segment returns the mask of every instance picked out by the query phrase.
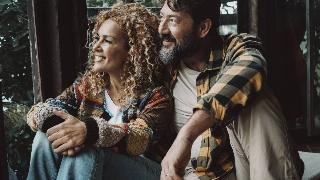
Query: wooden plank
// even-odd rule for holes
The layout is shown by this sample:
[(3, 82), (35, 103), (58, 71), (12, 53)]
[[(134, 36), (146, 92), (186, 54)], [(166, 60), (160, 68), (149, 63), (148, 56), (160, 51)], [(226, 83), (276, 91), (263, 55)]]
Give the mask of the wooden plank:
[(315, 50), (316, 52), (315, 45), (315, 32), (314, 11), (314, 1), (312, 0), (306, 0), (306, 17), (307, 39), (307, 50), (308, 48), (307, 55), (307, 94), (307, 110), (306, 114), (307, 134), (310, 136), (314, 135), (315, 124), (314, 97), (314, 81), (315, 65), (316, 55)]
[(39, 62), (37, 56), (37, 38), (36, 33), (37, 35), (36, 29), (35, 18), (34, 3), (32, 0), (28, 0), (27, 5), (27, 10), (29, 22), (28, 25), (29, 31), (30, 49), (31, 61), (32, 75), (33, 87), (34, 99), (34, 103), (44, 100), (42, 99), (41, 86), (41, 80), (40, 75)]
[(0, 107), (0, 142), (1, 140), (0, 147), (0, 179), (4, 179), (2, 180), (8, 179), (8, 170), (7, 159), (7, 155), (5, 147), (6, 142), (5, 137), (4, 120), (3, 112), (2, 95), (2, 73), (1, 64), (0, 66), (0, 92), (1, 96)]
[(71, 84), (78, 74), (79, 71), (84, 69), (85, 63), (87, 60), (86, 38), (87, 34), (87, 17), (86, 0), (66, 0), (62, 1), (56, 0), (45, 1), (41, 0), (29, 0), (29, 4), (28, 13), (30, 21), (29, 25), (30, 33), (31, 53), (35, 101), (36, 102), (44, 100), (50, 97), (54, 97), (61, 93), (61, 91)]

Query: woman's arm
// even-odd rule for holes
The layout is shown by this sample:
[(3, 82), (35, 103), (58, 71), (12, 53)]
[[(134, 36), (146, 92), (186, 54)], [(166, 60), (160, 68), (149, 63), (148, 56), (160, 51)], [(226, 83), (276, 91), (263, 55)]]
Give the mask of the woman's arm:
[[(99, 147), (112, 147), (118, 143), (123, 145), (119, 147), (121, 152), (123, 151), (131, 155), (138, 155), (143, 153), (148, 149), (148, 145), (162, 137), (168, 129), (172, 119), (171, 117), (172, 111), (172, 100), (169, 94), (165, 89), (166, 88), (161, 87), (154, 90), (147, 103), (143, 110), (137, 115), (137, 118), (132, 120), (128, 123), (115, 124), (111, 124), (101, 118), (97, 118), (95, 117), (87, 119), (85, 122), (94, 124), (94, 121), (97, 125), (98, 129), (98, 134), (96, 142), (90, 141)], [(90, 132), (90, 129), (88, 129), (88, 134), (94, 136), (95, 132)]]
[[(44, 132), (49, 128), (53, 126), (62, 122), (62, 120), (61, 119), (57, 117), (53, 118), (53, 112), (54, 110), (63, 111), (68, 113), (74, 115), (78, 108), (78, 99), (77, 90), (76, 90), (79, 84), (79, 81), (75, 81), (71, 86), (64, 90), (62, 94), (55, 98), (51, 98), (43, 102), (33, 105), (27, 114), (27, 122), (33, 131), (35, 131), (39, 129), (44, 131)], [(44, 125), (45, 121), (50, 117), (52, 117), (47, 125)], [(42, 128), (45, 126), (45, 129)]]

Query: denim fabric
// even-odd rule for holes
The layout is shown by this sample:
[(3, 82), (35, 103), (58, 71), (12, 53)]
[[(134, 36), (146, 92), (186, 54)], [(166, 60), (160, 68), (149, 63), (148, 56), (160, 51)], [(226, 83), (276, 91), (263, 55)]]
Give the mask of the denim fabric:
[(38, 131), (34, 139), (32, 147), (31, 158), (29, 172), (27, 179), (30, 180), (49, 180), (53, 179), (64, 180), (91, 180), (110, 179), (114, 180), (129, 179), (135, 179), (139, 180), (148, 179), (159, 179), (161, 168), (159, 164), (141, 156), (133, 157), (128, 156), (112, 152), (111, 150), (89, 147), (84, 148), (80, 153), (73, 157), (64, 156), (54, 153), (50, 143), (49, 142), (46, 135), (42, 132)]

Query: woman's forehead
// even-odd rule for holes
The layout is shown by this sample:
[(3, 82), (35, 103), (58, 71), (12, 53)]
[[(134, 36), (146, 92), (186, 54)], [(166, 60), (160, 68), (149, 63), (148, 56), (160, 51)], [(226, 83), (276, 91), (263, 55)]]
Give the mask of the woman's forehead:
[(115, 38), (119, 38), (123, 36), (124, 34), (124, 33), (118, 23), (111, 19), (108, 19), (102, 23), (98, 30), (98, 34), (101, 36), (102, 35)]

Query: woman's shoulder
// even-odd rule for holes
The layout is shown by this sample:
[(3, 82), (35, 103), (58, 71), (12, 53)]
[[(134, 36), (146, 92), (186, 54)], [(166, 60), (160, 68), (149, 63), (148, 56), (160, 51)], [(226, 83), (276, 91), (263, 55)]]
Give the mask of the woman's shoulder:
[(82, 76), (80, 77), (79, 77), (73, 82), (74, 92), (77, 98), (83, 101), (91, 102), (95, 104), (103, 104), (104, 95), (104, 91), (100, 89), (100, 90), (92, 88), (92, 85), (89, 81), (88, 83), (88, 79), (86, 76)]
[(152, 92), (157, 93), (162, 93), (169, 94), (170, 92), (168, 88), (166, 87), (168, 86), (162, 85), (158, 86), (157, 86), (153, 88), (152, 87)]
[(169, 89), (165, 86), (157, 86), (152, 88), (151, 88), (145, 97), (142, 99), (141, 104), (148, 104), (148, 105), (156, 103), (157, 104), (161, 102), (163, 103), (167, 102), (171, 102), (172, 100), (172, 98)]
[(151, 97), (148, 99), (152, 99), (162, 97), (169, 98), (171, 97), (170, 92), (170, 91), (166, 86), (162, 85), (158, 86), (151, 88), (149, 97)]

